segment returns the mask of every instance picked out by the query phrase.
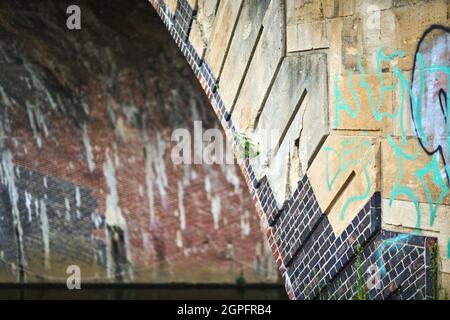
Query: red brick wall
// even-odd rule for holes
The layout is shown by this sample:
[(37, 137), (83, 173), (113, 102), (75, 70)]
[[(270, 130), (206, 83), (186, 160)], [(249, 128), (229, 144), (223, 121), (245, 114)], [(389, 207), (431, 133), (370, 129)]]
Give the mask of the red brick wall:
[[(13, 47), (0, 42), (4, 55), (1, 62), (11, 71), (0, 76), (0, 85), (9, 101), (1, 104), (5, 137), (2, 141), (2, 149), (11, 152), (14, 165), (20, 170), (38, 173), (90, 191), (96, 203), (90, 212), (105, 219), (107, 197), (113, 193), (108, 186), (105, 165), (109, 157), (114, 168), (119, 207), (125, 222), (121, 227), (125, 235), (124, 246), (128, 262), (122, 270), (123, 279), (141, 282), (234, 282), (242, 270), (248, 282), (276, 281), (277, 277), (270, 250), (266, 248), (264, 237), (250, 196), (237, 166), (202, 165), (174, 166), (170, 158), (171, 147), (170, 136), (173, 129), (184, 127), (192, 130), (194, 120), (202, 120), (205, 128), (219, 127), (212, 110), (190, 70), (171, 43), (169, 36), (155, 14), (147, 6), (138, 6), (138, 1), (122, 5), (117, 1), (108, 7), (100, 5), (96, 8), (82, 3), (83, 27), (81, 31), (69, 32), (60, 18), (65, 5), (34, 8), (32, 4), (1, 4), (6, 12), (0, 21), (0, 31), (12, 39)], [(86, 243), (100, 243), (103, 249), (95, 248), (88, 254), (96, 256), (91, 262), (80, 263), (76, 257), (65, 256), (65, 245), (82, 254), (86, 247), (78, 247), (77, 225), (65, 220), (71, 236), (52, 230), (53, 222), (64, 218), (57, 215), (65, 211), (77, 216), (77, 208), (86, 198), (67, 194), (69, 210), (63, 195), (54, 196), (43, 184), (25, 182), (19, 186), (19, 207), (24, 235), (16, 240), (25, 244), (24, 254), (27, 261), (24, 267), (27, 281), (65, 281), (65, 268), (71, 264), (82, 264), (82, 276), (89, 281), (115, 279), (109, 227), (117, 225), (107, 217), (105, 223), (88, 230)], [(42, 244), (27, 248), (27, 237), (35, 237), (44, 244), (45, 234), (40, 213), (31, 213), (31, 222), (26, 220), (26, 192), (46, 202), (47, 214), (50, 224), (50, 266), (44, 267), (42, 257), (46, 251)], [(4, 257), (0, 272), (7, 279), (17, 278), (17, 262)], [(85, 126), (96, 169), (89, 171), (89, 154), (82, 134)], [(220, 218), (216, 230), (212, 212), (213, 201), (220, 202)], [(153, 189), (154, 224), (150, 219), (149, 189)], [(38, 10), (33, 20), (23, 21), (25, 9)], [(148, 180), (145, 153), (149, 156), (154, 177)], [(89, 208), (81, 214), (90, 219)], [(6, 190), (5, 199), (11, 202), (11, 196)], [(166, 144), (163, 152), (157, 151), (161, 144)], [(1, 215), (12, 214), (3, 207)], [(16, 172), (16, 182), (23, 178)]]

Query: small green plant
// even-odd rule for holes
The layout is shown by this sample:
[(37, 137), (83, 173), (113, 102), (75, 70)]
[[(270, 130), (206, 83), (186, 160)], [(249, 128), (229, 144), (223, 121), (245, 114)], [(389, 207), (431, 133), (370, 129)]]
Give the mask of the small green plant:
[(244, 272), (241, 270), (239, 277), (236, 280), (236, 285), (240, 288), (246, 287), (245, 286), (247, 282), (244, 275)]
[(247, 135), (243, 133), (235, 133), (234, 137), (235, 147), (235, 151), (236, 153), (240, 158), (247, 159), (253, 158), (259, 156), (260, 153), (258, 149)]
[(364, 274), (362, 267), (361, 257), (362, 255), (363, 249), (360, 245), (359, 247), (358, 245), (355, 266), (356, 264), (356, 271), (357, 279), (356, 283), (357, 289), (357, 299), (360, 300), (367, 300), (367, 291), (365, 283)]

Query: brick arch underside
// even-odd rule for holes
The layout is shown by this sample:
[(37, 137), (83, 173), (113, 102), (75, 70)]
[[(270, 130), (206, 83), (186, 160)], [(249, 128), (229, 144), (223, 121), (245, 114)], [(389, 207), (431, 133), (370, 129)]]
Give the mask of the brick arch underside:
[(80, 266), (82, 285), (92, 282), (169, 283), (235, 283), (237, 278), (244, 276), (247, 283), (269, 283), (278, 285), (279, 279), (273, 257), (266, 243), (250, 196), (237, 166), (199, 165), (175, 166), (171, 160), (172, 141), (171, 136), (174, 128), (187, 128), (191, 134), (193, 121), (202, 121), (207, 128), (220, 126), (201, 88), (158, 17), (146, 1), (78, 1), (82, 14), (82, 30), (70, 31), (66, 29), (65, 12), (70, 1), (19, 2), (12, 0), (0, 3), (0, 197), (0, 283), (66, 283), (68, 265)]
[[(299, 183), (290, 199), (281, 205), (276, 201), (271, 187), (266, 177), (258, 180), (248, 160), (244, 160), (241, 165), (247, 184), (251, 192), (261, 220), (265, 227), (268, 240), (285, 283), (286, 290), (291, 299), (355, 299), (360, 289), (364, 286), (369, 299), (432, 299), (433, 285), (431, 251), (436, 239), (422, 236), (409, 235), (383, 230), (381, 219), (381, 194), (376, 192), (341, 234), (336, 237), (326, 214), (321, 210), (306, 173)], [(233, 137), (239, 130), (227, 112), (220, 94), (216, 90), (217, 82), (207, 62), (200, 57), (189, 40), (189, 34), (195, 11), (186, 0), (178, 0), (176, 12), (172, 12), (163, 0), (150, 0), (194, 72), (205, 92), (228, 137)], [(373, 276), (378, 275), (378, 282)]]

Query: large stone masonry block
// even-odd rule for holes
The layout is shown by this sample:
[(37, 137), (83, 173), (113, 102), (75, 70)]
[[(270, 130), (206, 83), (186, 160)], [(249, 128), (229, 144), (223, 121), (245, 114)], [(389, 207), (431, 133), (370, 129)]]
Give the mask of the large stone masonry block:
[(290, 25), (295, 24), (301, 22), (308, 22), (316, 20), (320, 20), (324, 18), (324, 10), (325, 0), (286, 0), (287, 14), (287, 24)]
[(377, 138), (373, 138), (361, 136), (341, 136), (331, 135), (327, 139), (308, 171), (308, 176), (322, 211), (326, 213), (336, 235), (340, 234), (348, 225), (376, 191), (380, 190), (380, 144)]
[(322, 21), (316, 21), (312, 22), (295, 24), (287, 26), (287, 52), (303, 51), (307, 50), (316, 49), (326, 48), (329, 46), (326, 23), (323, 19)]
[(195, 51), (199, 56), (201, 58), (203, 58), (206, 50), (206, 40), (203, 36), (201, 26), (197, 21), (193, 21), (190, 32), (189, 37), (189, 41), (192, 45)]
[(240, 130), (245, 131), (251, 131), (254, 127), (256, 118), (261, 111), (264, 101), (267, 97), (272, 83), (275, 78), (283, 57), (285, 56), (286, 47), (285, 8), (284, 1), (278, 0), (272, 0), (263, 21), (264, 30), (253, 57), (250, 66), (234, 108), (233, 115), (233, 119), (237, 124)]
[(448, 25), (447, 8), (448, 4), (448, 0), (436, 0), (434, 1), (418, 1), (418, 3), (413, 6), (401, 3), (397, 1), (397, 3), (392, 10), (395, 17), (396, 29), (395, 38), (398, 49), (400, 49), (405, 52), (406, 58), (399, 62), (400, 69), (405, 70), (411, 70), (413, 67), (413, 63), (418, 41), (425, 30), (433, 24), (437, 24)]
[[(393, 113), (393, 90), (386, 90), (382, 91), (382, 87), (386, 88), (392, 85), (392, 73), (374, 74), (368, 74), (350, 73), (343, 76), (333, 76), (330, 94), (331, 109), (330, 112), (330, 119), (333, 129), (338, 130), (373, 131), (377, 131), (390, 132), (392, 125), (392, 119), (384, 115)], [(367, 85), (368, 89), (362, 86)]]
[(255, 131), (255, 139), (260, 142), (261, 155), (252, 161), (256, 174), (260, 179), (267, 173), (269, 181), (274, 191), (278, 203), (283, 203), (295, 188), (297, 183), (305, 173), (312, 158), (321, 143), (329, 133), (327, 101), (327, 74), (326, 69), (327, 63), (325, 54), (310, 54), (289, 56), (284, 59), (265, 106), (257, 120), (257, 127)]
[[(416, 199), (421, 203), (430, 203), (434, 205), (450, 205), (450, 194), (445, 193), (447, 180), (443, 162), (441, 158), (436, 156), (436, 161), (422, 149), (421, 145), (416, 137), (408, 137), (405, 141), (400, 137), (393, 137), (391, 140), (387, 139), (382, 139), (382, 146), (383, 152), (382, 156), (383, 176), (382, 192), (383, 197), (409, 201)], [(395, 186), (402, 186), (407, 188), (413, 192), (408, 195), (403, 193), (396, 193), (392, 196)], [(441, 201), (437, 202), (438, 198)]]
[(220, 3), (212, 36), (210, 45), (206, 55), (206, 61), (208, 62), (215, 77), (219, 78), (223, 63), (228, 51), (230, 42), (232, 38), (236, 23), (241, 10), (243, 1), (241, 0), (222, 0)]
[(197, 53), (202, 57), (205, 50), (210, 42), (213, 31), (217, 8), (218, 0), (197, 0), (197, 14), (192, 24), (192, 28), (191, 32), (189, 36), (189, 40), (192, 44)]
[(219, 89), (222, 98), (228, 111), (230, 111), (235, 102), (237, 92), (241, 86), (251, 58), (261, 32), (263, 19), (270, 1), (271, 0), (249, 0), (244, 2), (242, 10), (229, 51), (228, 55), (225, 61), (219, 82), (223, 84)]

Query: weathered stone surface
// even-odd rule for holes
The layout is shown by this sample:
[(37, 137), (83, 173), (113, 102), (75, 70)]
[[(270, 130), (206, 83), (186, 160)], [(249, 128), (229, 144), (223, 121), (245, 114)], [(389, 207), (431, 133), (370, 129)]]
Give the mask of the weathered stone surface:
[(219, 0), (197, 0), (197, 12), (196, 21), (198, 25), (201, 36), (204, 43), (209, 44), (212, 35), (218, 4), (219, 6)]
[(262, 30), (262, 22), (270, 0), (250, 0), (244, 2), (241, 14), (237, 24), (234, 37), (230, 47), (228, 55), (225, 61), (219, 81), (224, 84), (218, 89), (228, 111), (230, 111), (235, 102), (236, 96), (244, 78), (244, 75), (249, 65), (251, 56), (255, 48), (258, 39)]
[[(383, 82), (380, 82), (380, 74), (365, 74), (355, 73), (333, 79), (332, 87), (330, 95), (330, 99), (332, 107), (330, 111), (330, 121), (333, 129), (338, 130), (373, 131), (377, 131), (390, 132), (392, 119), (386, 116), (381, 115), (392, 115), (393, 94), (392, 90), (381, 91), (382, 83), (387, 87), (392, 85), (392, 73), (382, 73)], [(362, 86), (362, 81), (368, 86), (369, 90)], [(345, 108), (349, 108), (348, 112)]]
[(326, 22), (323, 20), (319, 21), (289, 25), (287, 27), (287, 52), (303, 51), (307, 50), (316, 49), (326, 48), (329, 46), (327, 33)]
[[(327, 18), (331, 18), (349, 16), (354, 14), (355, 6), (355, 0), (326, 0), (322, 2), (324, 7), (324, 16)], [(379, 2), (386, 1), (386, 0), (382, 0), (377, 2), (377, 6)], [(389, 2), (392, 0), (387, 0)]]
[(447, 12), (448, 0), (436, 0), (432, 1), (417, 1), (414, 6), (406, 4), (396, 4), (392, 10), (395, 17), (396, 29), (395, 46), (405, 52), (406, 56), (398, 65), (402, 70), (412, 70), (416, 47), (421, 35), (427, 28), (433, 24), (437, 24), (448, 25), (448, 19)]
[(203, 36), (202, 31), (200, 24), (196, 21), (193, 21), (191, 28), (191, 30), (189, 36), (189, 41), (201, 59), (202, 57), (203, 59), (206, 49), (206, 41)]
[(210, 66), (212, 71), (217, 79), (220, 75), (224, 60), (228, 52), (230, 42), (234, 33), (235, 26), (241, 10), (243, 1), (241, 0), (222, 0), (219, 6), (214, 28), (212, 33), (211, 42), (206, 55), (206, 60)]
[(323, 9), (325, 0), (286, 0), (287, 14), (287, 25), (292, 25), (301, 22), (307, 22), (316, 20), (320, 20), (324, 18), (324, 14)]
[[(420, 145), (416, 137), (407, 138), (404, 144), (401, 138), (394, 137), (392, 141), (394, 145), (384, 138), (382, 141), (382, 150), (383, 148), (382, 161), (383, 175), (382, 192), (385, 197), (389, 198), (397, 185), (406, 187), (411, 191), (409, 196), (403, 193), (399, 193), (393, 198), (408, 201), (413, 201), (412, 197), (417, 199), (419, 202), (428, 203), (430, 199), (427, 196), (427, 188), (431, 199), (431, 204), (435, 204), (443, 191), (441, 184), (447, 184), (447, 179), (441, 158), (437, 163), (437, 168), (430, 167), (433, 164), (432, 157), (425, 153)], [(440, 204), (445, 204), (450, 205), (450, 194), (446, 194), (441, 200)], [(428, 173), (424, 176), (422, 181), (419, 174), (419, 170), (428, 168)]]
[[(297, 182), (306, 172), (309, 162), (322, 141), (329, 132), (327, 101), (326, 54), (299, 54), (294, 56), (289, 56), (284, 59), (263, 110), (257, 120), (257, 127), (255, 131), (256, 140), (260, 141), (261, 155), (253, 161), (257, 176), (261, 177), (268, 171), (270, 177), (278, 177), (269, 181), (279, 187), (273, 187), (280, 192), (278, 200), (282, 203), (290, 194), (290, 190), (294, 189)], [(289, 165), (282, 168), (278, 167), (280, 162), (288, 161)], [(263, 140), (269, 133), (270, 141)]]
[(379, 172), (380, 168), (380, 144), (375, 138), (350, 136), (340, 136), (332, 135), (327, 138), (324, 144), (307, 173), (321, 208), (323, 212), (328, 213), (328, 217), (332, 225), (334, 231), (338, 236), (353, 219), (358, 212), (368, 201), (375, 191), (378, 191), (380, 187)]
[(232, 117), (242, 131), (249, 131), (253, 129), (257, 115), (261, 112), (265, 98), (268, 96), (270, 87), (276, 75), (279, 66), (285, 54), (286, 41), (285, 40), (286, 35), (284, 11), (285, 13), (284, 1), (278, 0), (272, 0), (267, 11), (263, 21), (264, 29), (247, 73), (239, 96), (235, 105)]

